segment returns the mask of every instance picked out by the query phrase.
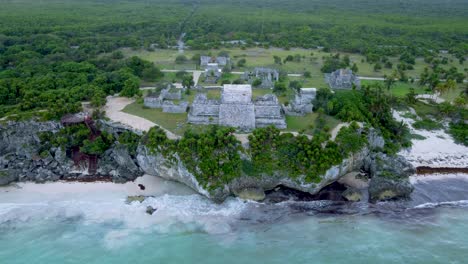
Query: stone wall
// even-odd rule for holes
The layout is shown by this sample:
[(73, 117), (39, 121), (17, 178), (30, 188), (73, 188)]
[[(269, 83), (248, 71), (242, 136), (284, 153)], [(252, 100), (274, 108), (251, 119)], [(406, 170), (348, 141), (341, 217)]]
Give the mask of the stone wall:
[(255, 113), (254, 106), (251, 102), (250, 104), (221, 104), (219, 115), (219, 124), (223, 126), (228, 126), (238, 128), (242, 130), (249, 131), (255, 129)]
[(351, 70), (347, 69), (340, 69), (336, 71), (325, 75), (325, 81), (329, 84), (330, 88), (335, 89), (352, 89), (353, 85), (358, 89), (359, 89), (361, 85), (360, 80)]
[(158, 97), (145, 97), (144, 100), (144, 106), (151, 108), (161, 108), (162, 106), (163, 101)]
[(188, 122), (194, 124), (208, 125), (209, 124), (218, 124), (219, 116), (220, 102), (216, 100), (208, 100), (206, 94), (197, 94), (193, 102), (188, 115)]
[(177, 104), (171, 101), (165, 101), (162, 106), (164, 114), (165, 113), (186, 113), (188, 106), (188, 102), (184, 101), (180, 102)]

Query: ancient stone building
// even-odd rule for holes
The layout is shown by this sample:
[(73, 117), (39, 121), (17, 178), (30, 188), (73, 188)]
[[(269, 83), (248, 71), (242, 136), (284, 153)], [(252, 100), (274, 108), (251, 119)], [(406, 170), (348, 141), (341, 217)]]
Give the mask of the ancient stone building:
[(187, 101), (181, 101), (177, 103), (176, 103), (172, 101), (164, 101), (162, 108), (164, 113), (186, 113), (187, 111), (188, 105), (189, 105)]
[(205, 67), (209, 65), (207, 64), (218, 64), (218, 66), (223, 67), (229, 64), (230, 62), (230, 58), (226, 57), (218, 56), (220, 57), (202, 56), (200, 58), (200, 66)]
[(217, 83), (217, 82), (222, 75), (222, 70), (217, 63), (210, 63), (206, 66), (204, 74), (204, 82), (206, 83)]
[(258, 67), (251, 71), (246, 71), (243, 76), (244, 80), (245, 80), (250, 83), (253, 83), (256, 79), (260, 79), (262, 82), (260, 86), (260, 88), (271, 88), (273, 87), (275, 82), (279, 80), (279, 73), (277, 70), (269, 68), (262, 68)]
[(286, 129), (287, 126), (283, 112), (277, 97), (272, 94), (269, 94), (256, 98), (254, 102), (255, 110), (255, 122), (256, 127), (264, 127), (272, 125), (280, 129)]
[(197, 94), (190, 108), (188, 116), (188, 122), (194, 124), (204, 125), (213, 124), (219, 124), (219, 118), (220, 100), (209, 100), (206, 94)]
[(255, 128), (255, 115), (254, 106), (252, 102), (252, 90), (250, 85), (224, 85), (223, 92), (222, 92), (220, 109), (219, 114), (219, 124), (223, 126), (229, 126), (238, 128), (242, 130), (251, 130)]
[(312, 113), (313, 111), (313, 101), (314, 101), (316, 97), (316, 93), (317, 89), (315, 88), (301, 88), (295, 95), (294, 100), (292, 100), (288, 106), (284, 106), (284, 109), (287, 115), (304, 115), (308, 113)]
[(347, 69), (340, 69), (336, 71), (325, 75), (325, 81), (329, 84), (330, 88), (335, 89), (352, 89), (353, 85), (357, 88), (355, 89), (360, 89), (361, 84), (359, 79), (351, 70)]
[[(181, 90), (172, 91), (171, 87), (162, 90), (158, 93), (154, 94), (150, 94), (144, 98), (144, 106), (151, 108), (162, 108), (163, 112), (172, 113), (185, 113), (188, 106), (188, 102), (182, 101), (176, 104), (173, 102), (174, 100), (178, 101), (182, 99)], [(184, 109), (184, 111), (181, 110)]]
[(201, 94), (197, 95), (190, 109), (187, 122), (195, 124), (218, 124), (224, 126), (229, 126), (237, 128), (243, 131), (250, 131), (257, 127), (261, 127), (273, 125), (281, 129), (287, 128), (283, 112), (276, 96), (272, 95), (266, 95), (257, 99), (252, 102), (252, 89), (250, 85), (224, 85), (221, 98), (220, 100), (208, 100), (205, 94)]

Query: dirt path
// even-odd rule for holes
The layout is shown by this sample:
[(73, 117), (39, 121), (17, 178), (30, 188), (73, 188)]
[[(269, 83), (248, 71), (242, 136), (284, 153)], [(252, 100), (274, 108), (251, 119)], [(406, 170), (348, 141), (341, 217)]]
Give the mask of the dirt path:
[[(121, 123), (129, 126), (135, 129), (142, 131), (147, 131), (151, 128), (159, 125), (148, 120), (143, 118), (126, 113), (121, 111), (128, 105), (134, 102), (135, 100), (124, 97), (114, 97), (108, 96), (106, 105), (104, 109), (106, 112), (106, 116), (113, 121)], [(161, 127), (166, 133), (169, 139), (177, 139), (180, 137), (173, 133)]]
[(194, 85), (196, 86), (198, 83), (200, 77), (202, 73), (202, 71), (194, 71), (193, 73), (193, 77)]
[(336, 137), (338, 133), (342, 127), (348, 127), (350, 124), (346, 122), (347, 123), (341, 123), (336, 126), (331, 132), (331, 140), (335, 140)]

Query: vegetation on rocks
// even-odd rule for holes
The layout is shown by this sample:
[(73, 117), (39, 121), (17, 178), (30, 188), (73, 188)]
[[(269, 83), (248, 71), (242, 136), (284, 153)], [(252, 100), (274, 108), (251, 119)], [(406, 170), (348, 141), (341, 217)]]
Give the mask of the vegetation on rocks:
[(319, 89), (317, 93), (317, 97), (314, 104), (315, 110), (322, 109), (331, 116), (334, 116), (346, 122), (350, 122), (354, 121), (364, 123), (378, 130), (385, 139), (385, 147), (384, 151), (388, 153), (396, 153), (402, 147), (407, 147), (411, 145), (409, 130), (404, 124), (395, 120), (392, 115), (391, 108), (397, 104), (397, 99), (387, 92), (380, 86), (364, 86), (361, 90), (345, 91), (337, 91), (334, 95), (329, 89)]
[(241, 161), (239, 152), (242, 150), (240, 142), (233, 136), (235, 129), (216, 126), (213, 126), (205, 132), (201, 133), (196, 133), (191, 130), (186, 131), (182, 139), (174, 141), (168, 139), (164, 131), (158, 127), (154, 127), (143, 137), (143, 143), (154, 153), (160, 153), (169, 159), (174, 160), (174, 155), (177, 155), (184, 164), (195, 176), (202, 185), (210, 189), (221, 186), (228, 183), (236, 177), (241, 176)]
[(80, 125), (67, 126), (59, 130), (57, 133), (47, 132), (40, 133), (39, 136), (42, 146), (41, 150), (47, 150), (53, 147), (60, 147), (65, 150), (66, 149), (70, 149), (75, 147), (79, 148), (82, 153), (93, 155), (101, 155), (112, 145), (114, 141), (114, 137), (110, 134), (102, 131), (100, 135), (93, 140), (90, 140), (90, 132), (88, 128), (83, 124), (78, 124)]
[(468, 146), (468, 124), (460, 122), (458, 123), (450, 123), (449, 130), (449, 132), (455, 140), (457, 142), (462, 144), (466, 146)]

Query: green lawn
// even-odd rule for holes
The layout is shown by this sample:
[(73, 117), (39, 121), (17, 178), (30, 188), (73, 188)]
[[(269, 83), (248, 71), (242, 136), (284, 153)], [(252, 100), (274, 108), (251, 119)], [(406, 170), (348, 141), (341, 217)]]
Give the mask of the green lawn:
[[(310, 85), (315, 86), (319, 86), (323, 84), (323, 74), (319, 71), (323, 64), (323, 57), (333, 54), (316, 49), (308, 49), (296, 48), (288, 50), (277, 48), (270, 48), (268, 49), (255, 47), (246, 49), (236, 48), (203, 51), (197, 50), (188, 50), (183, 53), (190, 60), (194, 54), (215, 55), (222, 51), (227, 51), (230, 55), (233, 64), (235, 67), (240, 59), (246, 59), (246, 66), (241, 68), (234, 67), (233, 71), (244, 71), (247, 69), (255, 67), (270, 67), (285, 71), (289, 73), (302, 73), (306, 71), (310, 71), (312, 75)], [(126, 57), (135, 56), (154, 62), (157, 66), (167, 69), (196, 69), (200, 67), (194, 61), (190, 61), (184, 64), (175, 64), (175, 58), (180, 54), (177, 50), (165, 49), (160, 49), (153, 51), (126, 49), (121, 49)], [(349, 55), (351, 63), (356, 63), (359, 69), (358, 74), (363, 76), (378, 77), (383, 77), (385, 74), (390, 75), (400, 60), (396, 57), (389, 57), (389, 61), (393, 63), (393, 69), (384, 68), (378, 72), (374, 71), (374, 64), (367, 63), (365, 58), (362, 54), (342, 53), (342, 56)], [(417, 58), (414, 66), (414, 70), (407, 71), (408, 77), (418, 78), (423, 69), (429, 66), (422, 58)], [(449, 64), (440, 66), (447, 69), (453, 66), (463, 73), (466, 66), (466, 61), (462, 66), (451, 54), (439, 55), (449, 58)], [(283, 60), (289, 55), (297, 55), (301, 56), (301, 62), (287, 62), (280, 65), (274, 63), (273, 56), (279, 56)]]
[[(390, 91), (393, 95), (399, 97), (403, 97), (408, 93), (409, 93), (410, 88), (412, 87), (415, 89), (415, 93), (418, 94), (424, 94), (429, 92), (425, 90), (425, 87), (423, 87), (417, 84), (413, 83), (396, 82), (391, 88)], [(363, 85), (368, 85), (372, 84), (379, 83), (384, 87), (384, 82), (382, 81), (368, 80), (362, 80), (361, 83)]]
[(182, 114), (164, 113), (163, 114), (162, 109), (154, 109), (143, 107), (143, 105), (135, 102), (125, 107), (122, 111), (126, 113), (141, 117), (153, 122), (174, 133), (180, 135), (182, 135), (189, 126), (186, 124), (187, 120), (187, 113)]
[[(299, 131), (303, 130), (307, 134), (313, 134), (315, 126), (316, 121), (318, 117), (318, 113), (311, 113), (304, 116), (286, 116), (286, 122), (288, 127), (285, 131)], [(325, 116), (326, 124), (330, 129), (330, 131), (337, 126), (340, 122), (339, 120), (333, 117), (329, 116)]]
[[(394, 95), (398, 97), (404, 97), (408, 92), (409, 94), (409, 90), (412, 86), (415, 90), (415, 94), (432, 94), (432, 92), (428, 91), (426, 87), (418, 85), (417, 83), (411, 83), (397, 82), (390, 90), (390, 92)], [(462, 93), (463, 85), (462, 84), (458, 84), (456, 88), (447, 92), (442, 94), (441, 97), (448, 101), (451, 101), (460, 95), (461, 91)], [(362, 80), (360, 84), (367, 85), (374, 83), (380, 83), (384, 86), (383, 81), (367, 80)]]

